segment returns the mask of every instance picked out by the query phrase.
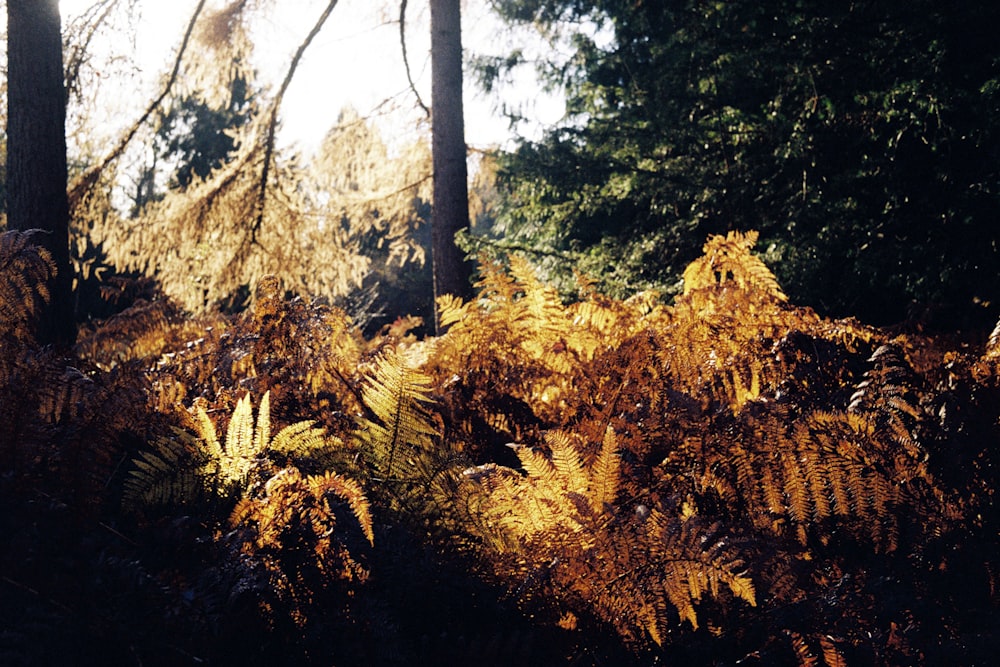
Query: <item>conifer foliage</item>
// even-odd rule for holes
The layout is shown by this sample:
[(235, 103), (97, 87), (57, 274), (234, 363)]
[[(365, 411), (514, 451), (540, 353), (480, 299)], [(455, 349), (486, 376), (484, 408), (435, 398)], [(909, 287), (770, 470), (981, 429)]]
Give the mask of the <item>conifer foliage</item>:
[(270, 664), (646, 664), (670, 660), (687, 664), (982, 664), (996, 649), (1000, 523), (994, 506), (1000, 409), (996, 331), (981, 348), (827, 319), (789, 302), (769, 269), (753, 255), (754, 233), (710, 237), (672, 306), (647, 293), (622, 301), (603, 296), (581, 277), (578, 300), (567, 305), (519, 259), (483, 264), (476, 300), (445, 299), (438, 305), (448, 333), (418, 341), (407, 318), (366, 341), (338, 309), (288, 296), (278, 278), (261, 279), (250, 311), (189, 317), (166, 298), (155, 296), (82, 333), (74, 358), (59, 358), (35, 342), (29, 322), (45, 298), (46, 258), (20, 231), (0, 236), (0, 494), (4, 534), (20, 536), (3, 543), (0, 662), (49, 665), (77, 655), (100, 662), (156, 662), (165, 651), (186, 662)]

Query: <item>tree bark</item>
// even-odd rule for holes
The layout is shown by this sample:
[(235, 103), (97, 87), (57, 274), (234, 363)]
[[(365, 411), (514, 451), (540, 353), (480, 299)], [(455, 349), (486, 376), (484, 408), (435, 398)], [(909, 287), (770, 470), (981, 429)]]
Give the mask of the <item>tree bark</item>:
[(8, 33), (8, 93), (7, 158), (8, 226), (12, 229), (39, 229), (38, 241), (52, 254), (58, 273), (49, 284), (51, 299), (39, 327), (38, 337), (41, 342), (68, 346), (75, 340), (75, 325), (71, 291), (71, 268), (69, 252), (66, 145), (65, 130), (66, 98), (62, 58), (61, 22), (57, 0), (7, 0)]
[[(455, 243), (455, 233), (469, 225), (466, 152), (462, 90), (462, 56), (460, 0), (431, 0), (432, 120), (433, 182), (432, 237), (433, 278), (435, 298), (448, 294), (468, 298), (472, 295), (471, 279), (472, 267)], [(435, 307), (435, 329), (441, 334), (438, 311)]]

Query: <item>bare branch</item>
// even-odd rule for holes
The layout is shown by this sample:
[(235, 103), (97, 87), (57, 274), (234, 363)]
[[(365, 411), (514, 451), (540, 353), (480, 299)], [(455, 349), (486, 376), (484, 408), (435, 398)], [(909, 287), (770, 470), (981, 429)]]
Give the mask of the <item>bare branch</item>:
[(122, 0), (103, 0), (90, 7), (75, 23), (80, 26), (83, 33), (80, 43), (67, 50), (64, 78), (67, 93), (74, 91), (78, 92), (79, 78), (80, 71), (86, 60), (90, 45), (102, 25), (111, 17)]
[(196, 23), (206, 3), (206, 0), (199, 1), (191, 16), (176, 56), (172, 70), (159, 95), (149, 104), (144, 112), (123, 135), (116, 146), (110, 151), (100, 163), (91, 167), (83, 172), (70, 187), (69, 191), (70, 211), (74, 210), (86, 194), (93, 186), (110, 163), (121, 155), (139, 130), (148, 120), (171, 91), (179, 75), (180, 68)]
[(257, 234), (263, 222), (271, 162), (274, 150), (275, 138), (278, 121), (278, 113), (285, 94), (292, 80), (303, 55), (314, 39), (322, 29), (326, 21), (338, 3), (338, 0), (331, 0), (322, 13), (305, 39), (299, 46), (291, 62), (284, 78), (271, 106), (265, 146), (264, 159), (257, 197), (255, 218), (250, 231), (251, 235), (251, 243), (257, 244)]
[(408, 0), (401, 0), (400, 7), (399, 30), (400, 28), (400, 42), (405, 71), (410, 88), (414, 94), (419, 105), (424, 112), (427, 118), (430, 119), (431, 115), (430, 109), (424, 103), (418, 91), (412, 78), (405, 37), (405, 17)]

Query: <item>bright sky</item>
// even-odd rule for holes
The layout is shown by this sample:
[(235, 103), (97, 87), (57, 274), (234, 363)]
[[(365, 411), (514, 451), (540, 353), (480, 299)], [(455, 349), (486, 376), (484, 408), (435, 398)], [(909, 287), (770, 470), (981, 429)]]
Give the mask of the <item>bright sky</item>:
[[(380, 121), (387, 132), (406, 132), (422, 115), (406, 82), (399, 40), (399, 0), (340, 0), (322, 31), (305, 54), (282, 107), (282, 143), (295, 144), (307, 151), (319, 142), (343, 106), (353, 104), (364, 116), (373, 112), (388, 98), (394, 99), (400, 111)], [(112, 48), (135, 53), (151, 95), (136, 95), (139, 106), (149, 100), (159, 76), (167, 69), (197, 0), (141, 0), (142, 17), (134, 45), (126, 40)], [(272, 3), (275, 8), (265, 13), (255, 36), (259, 57), (255, 64), (262, 77), (277, 87), (294, 53), (326, 5), (326, 0), (288, 0)], [(497, 96), (485, 97), (467, 76), (465, 97), (467, 142), (478, 149), (509, 141), (513, 132), (497, 109)], [(520, 133), (535, 137), (540, 127), (557, 122), (564, 112), (561, 100), (542, 93), (527, 67), (515, 85), (502, 89), (505, 104), (521, 108), (523, 114), (534, 121), (519, 128)], [(410, 0), (407, 12), (407, 47), (412, 73), (423, 102), (430, 106), (429, 10), (427, 0)], [(487, 0), (467, 0), (463, 5), (463, 40), (466, 53), (506, 53), (509, 49), (499, 25), (487, 8)], [(95, 0), (60, 0), (64, 25)]]

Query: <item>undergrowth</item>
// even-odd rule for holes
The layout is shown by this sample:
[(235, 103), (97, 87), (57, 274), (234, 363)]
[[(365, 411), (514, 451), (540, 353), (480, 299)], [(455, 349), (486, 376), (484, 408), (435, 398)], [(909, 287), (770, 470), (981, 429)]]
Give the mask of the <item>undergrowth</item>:
[(685, 275), (684, 293), (670, 306), (648, 293), (623, 301), (602, 296), (581, 278), (579, 300), (567, 305), (518, 258), (482, 266), (477, 299), (439, 303), (448, 333), (419, 341), (411, 332), (420, 322), (407, 318), (365, 340), (341, 310), (286, 295), (276, 278), (262, 281), (250, 309), (241, 314), (188, 316), (167, 299), (153, 295), (83, 332), (71, 353), (41, 347), (33, 336), (52, 262), (24, 233), (0, 235), (0, 531), (0, 664), (374, 664), (697, 664), (824, 665), (987, 664), (998, 646), (1000, 524), (995, 506), (1000, 408), (1000, 325), (980, 347), (820, 318), (811, 309), (790, 304), (768, 268), (751, 253), (755, 233), (712, 237)]

